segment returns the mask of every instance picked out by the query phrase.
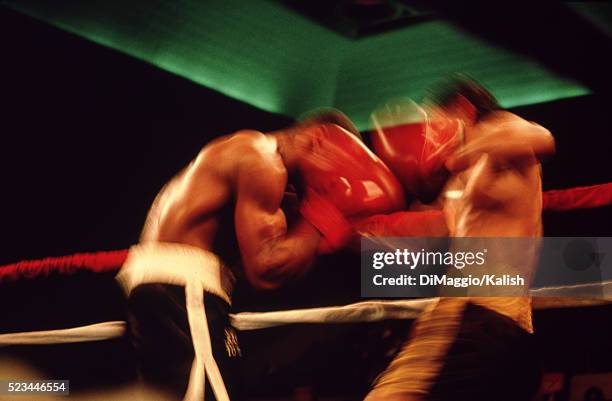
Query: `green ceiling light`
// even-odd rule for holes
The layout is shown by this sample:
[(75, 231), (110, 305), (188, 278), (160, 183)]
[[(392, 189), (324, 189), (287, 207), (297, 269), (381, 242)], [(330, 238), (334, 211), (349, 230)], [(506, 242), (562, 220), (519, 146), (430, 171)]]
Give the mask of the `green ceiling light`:
[(136, 0), (129, 2), (129, 8), (123, 1), (111, 0), (95, 3), (64, 0), (3, 0), (10, 7), (63, 29), (122, 52), (264, 110), (296, 117), (310, 109), (323, 106), (336, 107), (349, 115), (360, 129), (371, 129), (369, 115), (376, 107), (392, 98), (407, 96), (420, 101), (426, 87), (453, 72), (466, 72), (487, 86), (499, 99), (502, 106), (511, 107), (588, 94), (588, 89), (577, 83), (560, 77), (528, 58), (494, 46), (444, 21), (431, 19), (402, 28), (356, 39), (350, 39), (325, 28), (285, 6), (280, 1), (220, 0)]
[(211, 0), (204, 2), (196, 0), (183, 0), (131, 1), (128, 8), (123, 1), (111, 0), (95, 4), (88, 2), (27, 0), (5, 1), (12, 8), (103, 45), (117, 50), (267, 111), (296, 116), (306, 110), (325, 104), (332, 104), (337, 67), (341, 55), (335, 50), (348, 40), (313, 23), (288, 9), (269, 1)]
[(430, 21), (412, 27), (365, 38), (354, 43), (352, 50), (344, 60), (339, 75), (335, 106), (354, 118), (356, 125), (362, 129), (372, 128), (369, 116), (374, 109), (392, 98), (407, 97), (420, 101), (427, 87), (449, 74), (463, 71), (481, 82), (497, 96), (504, 107), (508, 107), (550, 101), (566, 97), (583, 95), (589, 93), (586, 88), (574, 82), (558, 77), (534, 61), (493, 46), (444, 21)]

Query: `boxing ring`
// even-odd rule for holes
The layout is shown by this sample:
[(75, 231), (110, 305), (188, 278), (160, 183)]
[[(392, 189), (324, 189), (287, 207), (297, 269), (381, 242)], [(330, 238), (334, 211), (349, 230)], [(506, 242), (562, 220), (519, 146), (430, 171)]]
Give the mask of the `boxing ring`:
[[(244, 312), (230, 315), (230, 322), (237, 330), (244, 331), (258, 330), (292, 324), (366, 323), (387, 320), (407, 320), (416, 319), (422, 311), (434, 305), (438, 298), (426, 298), (400, 301), (385, 301), (381, 300), (360, 302), (349, 305), (265, 312)], [(67, 329), (0, 334), (0, 346), (24, 344), (33, 345), (73, 343), (107, 340), (121, 337), (126, 334), (126, 321), (110, 321)], [(532, 290), (532, 296), (536, 297), (533, 303), (534, 310), (605, 305), (612, 302), (612, 298), (575, 298), (561, 295), (566, 292), (571, 293), (572, 287), (555, 287)], [(612, 291), (612, 280), (597, 284), (597, 290)]]
[[(245, 312), (230, 315), (232, 326), (241, 331), (262, 329), (291, 324), (360, 323), (396, 319), (414, 319), (425, 309), (436, 303), (436, 298), (384, 301), (379, 300), (362, 302), (341, 306), (255, 313)], [(66, 256), (24, 261), (0, 267), (0, 282), (12, 282), (25, 279), (43, 278), (52, 274), (70, 275), (80, 271), (88, 271), (94, 273), (117, 273), (128, 256), (130, 249), (105, 252), (83, 253)], [(127, 324), (122, 321), (112, 321), (68, 329), (31, 332), (0, 334), (0, 346), (15, 344), (40, 344), (63, 343), (104, 340), (124, 336)], [(612, 294), (612, 281), (605, 281), (598, 284), (531, 289), (531, 295), (534, 296), (533, 309), (567, 308), (600, 305), (612, 302), (612, 299), (589, 297), (589, 294)], [(549, 211), (563, 211), (612, 205), (612, 183), (558, 190), (543, 192), (543, 209)]]
[[(230, 324), (239, 331), (250, 331), (295, 324), (325, 324), (377, 322), (387, 320), (408, 320), (415, 319), (425, 310), (436, 304), (438, 298), (425, 298), (404, 300), (375, 300), (355, 303), (347, 305), (266, 312), (243, 312), (230, 315)], [(31, 279), (43, 279), (50, 276), (68, 276), (84, 271), (96, 274), (117, 274), (132, 251), (132, 249), (105, 252), (85, 253), (20, 262), (0, 267), (0, 283), (21, 281)], [(9, 345), (58, 344), (77, 343), (110, 340), (125, 336), (127, 332), (127, 321), (115, 320), (64, 329), (5, 333), (0, 335), (0, 347)], [(612, 280), (599, 283), (570, 286), (537, 288), (531, 290), (533, 310), (572, 308), (603, 305), (612, 303)], [(544, 210), (559, 211), (612, 205), (612, 183), (593, 186), (545, 192), (543, 198)], [(589, 294), (608, 294), (601, 297), (589, 296)]]

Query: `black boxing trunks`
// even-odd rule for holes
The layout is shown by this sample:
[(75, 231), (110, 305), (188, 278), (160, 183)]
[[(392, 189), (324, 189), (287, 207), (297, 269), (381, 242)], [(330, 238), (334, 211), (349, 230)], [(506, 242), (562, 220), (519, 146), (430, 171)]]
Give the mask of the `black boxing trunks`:
[(191, 401), (215, 400), (220, 401), (237, 400), (240, 386), (233, 384), (238, 380), (240, 350), (235, 332), (227, 320), (231, 302), (230, 295), (234, 280), (232, 273), (222, 265), (215, 255), (201, 249), (180, 244), (156, 243), (145, 243), (132, 248), (117, 278), (128, 296), (129, 332), (138, 358), (141, 376), (145, 383), (166, 391), (180, 399)]

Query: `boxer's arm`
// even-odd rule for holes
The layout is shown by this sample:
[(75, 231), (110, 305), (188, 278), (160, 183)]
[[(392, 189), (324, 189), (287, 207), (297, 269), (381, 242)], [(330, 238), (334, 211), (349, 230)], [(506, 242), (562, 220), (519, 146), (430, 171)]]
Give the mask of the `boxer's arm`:
[(309, 269), (317, 250), (320, 235), (314, 227), (303, 219), (299, 220), (288, 230), (285, 214), (280, 207), (285, 188), (286, 174), (267, 164), (258, 167), (251, 165), (239, 174), (237, 190), (237, 200), (235, 214), (236, 233), (247, 279), (257, 289), (275, 289), (292, 280), (301, 276)]
[(494, 160), (516, 161), (524, 158), (528, 161), (533, 161), (533, 157), (540, 159), (555, 152), (555, 140), (549, 131), (540, 125), (526, 121), (514, 115), (514, 118), (504, 121), (495, 127), (495, 131), (482, 136), (470, 142), (450, 157), (446, 164), (449, 170), (454, 172), (463, 170), (471, 166), (485, 153), (491, 155)]

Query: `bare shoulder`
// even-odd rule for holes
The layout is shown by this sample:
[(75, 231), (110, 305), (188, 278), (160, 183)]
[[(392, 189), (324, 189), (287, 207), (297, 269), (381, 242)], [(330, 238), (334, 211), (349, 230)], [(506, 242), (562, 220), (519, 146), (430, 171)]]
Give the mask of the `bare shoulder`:
[(264, 133), (254, 130), (240, 130), (231, 134), (220, 136), (207, 143), (199, 152), (199, 156), (208, 154), (212, 152), (216, 153), (222, 151), (235, 149), (238, 150), (246, 150), (263, 137), (265, 137)]
[(505, 119), (522, 119), (521, 117), (514, 113), (504, 110), (497, 110), (486, 115), (492, 118)]
[(277, 154), (276, 142), (274, 138), (261, 132), (253, 130), (242, 130), (234, 133), (216, 138), (203, 147), (189, 167), (190, 170), (195, 171), (203, 169), (210, 170), (232, 170), (240, 165), (244, 162), (253, 162), (261, 159), (271, 163)]
[(240, 163), (241, 166), (250, 166), (255, 168), (259, 167), (265, 169), (266, 167), (275, 168), (279, 167), (279, 162), (282, 166), (282, 161), (278, 152), (278, 145), (275, 136), (265, 134), (258, 131), (248, 130), (243, 130), (234, 133), (226, 145), (226, 150), (230, 155), (234, 155)]
[(199, 156), (205, 156), (211, 153), (227, 155), (232, 153), (241, 154), (247, 156), (253, 153), (276, 153), (276, 143), (271, 136), (265, 134), (259, 131), (253, 130), (241, 130), (231, 134), (216, 138), (201, 149)]
[(532, 121), (527, 120), (522, 117), (510, 112), (506, 111), (497, 111), (492, 113), (483, 120), (484, 123), (489, 122), (497, 124), (501, 127), (508, 126), (514, 126), (518, 127), (522, 126), (529, 127), (536, 127), (545, 129), (538, 124)]
[(235, 184), (240, 177), (255, 183), (264, 180), (285, 181), (287, 173), (278, 149), (276, 137), (253, 130), (242, 130), (229, 135), (218, 138), (202, 149), (193, 165), (195, 170), (214, 170)]
[(243, 129), (226, 136), (228, 138), (234, 141), (239, 142), (250, 143), (261, 139), (267, 136), (267, 135), (260, 131), (248, 129)]
[(231, 154), (236, 159), (234, 181), (237, 191), (245, 195), (242, 199), (256, 199), (277, 208), (285, 188), (288, 175), (286, 168), (278, 151), (276, 137), (251, 131), (237, 133), (236, 144)]
[(522, 122), (526, 122), (528, 121), (519, 116), (513, 113), (503, 110), (499, 110), (501, 111), (496, 111), (489, 113), (486, 117), (482, 119), (482, 122), (499, 123)]

